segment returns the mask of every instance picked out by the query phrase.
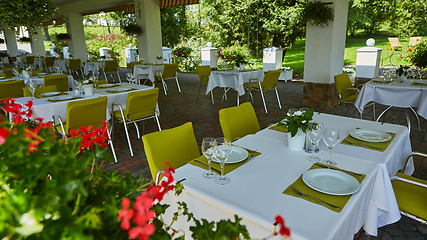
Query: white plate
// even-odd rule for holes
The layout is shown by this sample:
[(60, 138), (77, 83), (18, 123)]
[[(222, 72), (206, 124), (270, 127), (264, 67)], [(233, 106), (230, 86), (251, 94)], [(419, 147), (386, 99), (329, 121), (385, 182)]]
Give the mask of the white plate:
[(61, 92), (46, 92), (41, 94), (40, 95), (40, 96), (45, 97), (55, 96), (61, 94)]
[(115, 84), (102, 84), (98, 86), (101, 88), (106, 88), (115, 86)]
[(360, 189), (360, 183), (353, 177), (343, 172), (337, 170), (329, 169), (313, 169), (304, 173), (302, 177), (303, 182), (308, 186), (313, 189), (320, 192), (332, 195), (347, 195), (355, 193)]
[(36, 73), (37, 76), (42, 76), (47, 75), (47, 73)]
[(70, 100), (76, 98), (75, 96), (63, 95), (64, 96), (59, 96), (52, 99), (53, 100), (57, 101), (61, 101)]
[[(234, 146), (232, 146), (232, 152), (229, 158), (227, 159), (226, 164), (231, 164), (240, 162), (246, 160), (249, 155), (247, 151), (247, 150), (244, 149), (240, 147)], [(219, 163), (219, 162), (217, 159), (213, 158), (212, 157), (212, 161)]]
[(3, 82), (14, 81), (14, 79), (1, 79), (0, 82)]
[(5, 79), (7, 77), (0, 77), (0, 79)]
[(121, 88), (117, 88), (113, 89), (113, 91), (120, 92), (130, 91), (131, 89), (130, 88), (122, 87)]
[(427, 85), (427, 81), (425, 80), (417, 80), (416, 83), (423, 85)]
[(374, 82), (387, 83), (392, 82), (392, 79), (390, 78), (376, 78), (373, 80)]
[(392, 138), (391, 135), (385, 132), (377, 130), (365, 129), (356, 129), (352, 131), (351, 130), (350, 135), (353, 137), (359, 140), (370, 142), (384, 142), (388, 141)]

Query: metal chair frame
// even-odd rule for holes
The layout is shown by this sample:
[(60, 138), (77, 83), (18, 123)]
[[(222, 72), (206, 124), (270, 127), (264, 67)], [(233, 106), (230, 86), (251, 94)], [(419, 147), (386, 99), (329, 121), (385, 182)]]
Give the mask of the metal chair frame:
[[(263, 89), (262, 86), (261, 82), (257, 79), (252, 78), (252, 79), (249, 80), (248, 85), (248, 95), (252, 96), (251, 97), (251, 98), (253, 104), (253, 97), (251, 91), (251, 89), (253, 89), (257, 91), (260, 91), (261, 95), (261, 96), (265, 110), (266, 113), (268, 113), (265, 100), (264, 93), (265, 92), (272, 90), (275, 90), (276, 96), (278, 103), (280, 109), (283, 109), (282, 108), (279, 96), (277, 89), (277, 88), (275, 85), (273, 88), (266, 90)], [(255, 88), (251, 88), (250, 86), (252, 81), (254, 81), (258, 83), (259, 89)]]

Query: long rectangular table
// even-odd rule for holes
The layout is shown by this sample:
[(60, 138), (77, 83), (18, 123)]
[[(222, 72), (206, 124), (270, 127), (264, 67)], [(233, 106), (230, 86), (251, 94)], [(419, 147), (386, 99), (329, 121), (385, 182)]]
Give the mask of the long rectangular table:
[[(366, 174), (359, 191), (353, 195), (340, 213), (335, 212), (321, 205), (312, 203), (303, 199), (281, 193), (311, 167), (312, 163), (305, 159), (309, 155), (303, 151), (293, 151), (287, 148), (286, 134), (269, 129), (265, 129), (253, 135), (244, 136), (234, 144), (262, 152), (260, 156), (252, 158), (242, 166), (227, 174), (231, 179), (231, 183), (223, 186), (218, 185), (212, 180), (204, 179), (201, 175), (207, 170), (188, 164), (176, 170), (175, 180), (186, 179), (182, 183), (186, 189), (178, 198), (172, 194), (167, 195), (164, 202), (170, 204), (173, 212), (177, 201), (186, 201), (190, 212), (198, 219), (204, 218), (210, 221), (216, 221), (226, 218), (233, 218), (234, 213), (243, 218), (242, 223), (246, 225), (252, 238), (262, 238), (270, 235), (275, 216), (279, 214), (283, 216), (286, 224), (291, 230), (293, 239), (335, 239), (339, 240), (352, 239), (362, 226), (367, 233), (373, 235), (377, 235), (377, 228), (400, 220), (400, 215), (389, 178), (395, 174), (402, 166), (406, 156), (411, 152), (409, 136), (407, 128), (399, 125), (384, 124), (368, 121), (341, 117), (325, 114), (315, 115), (314, 119), (324, 123), (325, 127), (337, 127), (340, 131), (340, 138), (344, 139), (355, 127), (375, 129), (396, 133), (396, 136), (385, 152), (379, 152), (355, 146), (338, 144), (334, 147), (332, 157), (337, 163), (339, 168), (356, 172)], [(318, 156), (325, 160), (328, 156), (325, 144), (321, 142)], [(178, 222), (174, 229), (187, 229), (192, 224), (185, 221)], [(187, 239), (192, 235), (186, 234)], [(169, 219), (170, 214), (164, 218)], [(411, 168), (414, 163), (410, 162)]]
[[(67, 104), (70, 101), (76, 101), (103, 96), (107, 96), (107, 117), (109, 120), (111, 113), (112, 109), (111, 108), (113, 103), (120, 104), (125, 110), (126, 106), (127, 96), (130, 91), (115, 93), (110, 93), (106, 91), (116, 88), (123, 87), (128, 87), (132, 86), (128, 83), (121, 83), (120, 86), (115, 87), (111, 88), (98, 89), (94, 89), (94, 95), (87, 96), (83, 95), (82, 98), (65, 101), (55, 102), (51, 102), (47, 100), (51, 99), (55, 97), (42, 98), (33, 100), (34, 103), (32, 108), (33, 110), (33, 119), (40, 117), (47, 121), (51, 120), (53, 116), (60, 117), (65, 121), (66, 118)], [(142, 91), (154, 88), (150, 86), (138, 85), (132, 85), (133, 88), (137, 89), (132, 91)], [(27, 101), (31, 99), (30, 97), (24, 97), (22, 98), (17, 98), (16, 102), (24, 105)], [(68, 95), (75, 96), (75, 92), (68, 92)], [(55, 120), (58, 121), (57, 117)]]

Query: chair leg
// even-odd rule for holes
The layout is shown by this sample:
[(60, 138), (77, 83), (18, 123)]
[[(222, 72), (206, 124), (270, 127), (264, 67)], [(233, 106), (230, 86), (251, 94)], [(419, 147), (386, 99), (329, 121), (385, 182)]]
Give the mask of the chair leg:
[(136, 123), (137, 122), (133, 122), (134, 125), (136, 129), (138, 139), (140, 139), (140, 134), (139, 129)]
[(417, 121), (418, 131), (419, 133), (421, 131), (420, 127), (420, 123), (419, 118), (417, 112), (415, 112), (415, 111), (411, 106), (410, 110), (412, 111), (415, 116)]
[(127, 127), (126, 121), (125, 119), (121, 119), (123, 120), (124, 128), (126, 135), (127, 139), (130, 152), (130, 154), (133, 158), (133, 152), (130, 139)]
[(120, 76), (119, 71), (117, 71), (117, 74), (119, 82), (122, 83)]
[(155, 117), (159, 131), (161, 131), (160, 123), (158, 117), (156, 113)]
[(258, 82), (261, 95), (263, 101), (264, 109), (265, 107), (265, 112), (268, 113), (267, 110), (267, 109), (264, 96), (262, 87), (260, 82)]
[(373, 121), (377, 120), (376, 119), (375, 106), (375, 101), (372, 106), (373, 106)]
[(282, 109), (280, 100), (277, 89), (275, 86), (275, 90), (277, 99), (279, 106), (280, 109)]
[(213, 90), (211, 90), (210, 93), (212, 101), (212, 104), (214, 104), (214, 101)]
[(161, 79), (164, 90), (165, 95), (167, 95), (167, 85), (163, 79)]
[(103, 72), (104, 76), (104, 80), (105, 78), (108, 83), (108, 79), (105, 73), (106, 72)]
[(111, 134), (107, 128), (107, 132), (109, 139), (110, 137), (110, 140), (108, 140), (109, 143), (112, 151), (115, 162), (116, 163), (118, 163), (117, 157), (115, 151), (114, 145), (112, 140), (111, 140)]
[(338, 102), (333, 113), (333, 115), (335, 115), (339, 105), (340, 105), (340, 102)]
[(176, 82), (179, 92), (181, 92), (180, 86), (178, 80), (176, 76), (175, 78)]

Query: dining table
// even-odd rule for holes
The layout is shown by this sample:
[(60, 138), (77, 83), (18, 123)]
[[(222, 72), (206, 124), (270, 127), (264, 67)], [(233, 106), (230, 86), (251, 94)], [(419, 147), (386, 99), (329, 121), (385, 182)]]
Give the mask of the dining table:
[[(212, 71), (209, 77), (209, 80), (206, 91), (207, 96), (214, 88), (218, 87), (222, 87), (228, 89), (234, 89), (237, 93), (237, 104), (238, 106), (240, 101), (239, 97), (245, 94), (244, 84), (249, 82), (252, 79), (256, 79), (260, 82), (262, 82), (264, 77), (264, 73), (262, 69), (257, 70), (251, 69), (246, 69), (242, 70), (237, 70), (239, 71), (230, 70)], [(227, 96), (225, 92), (223, 98)]]
[[(51, 121), (54, 116), (55, 118), (55, 122), (59, 124), (58, 117), (65, 121), (67, 114), (67, 103), (71, 101), (77, 101), (104, 96), (107, 96), (107, 120), (111, 119), (112, 107), (112, 103), (120, 104), (126, 110), (127, 97), (128, 93), (134, 91), (144, 91), (154, 88), (150, 86), (138, 85), (127, 83), (121, 83), (119, 84), (103, 84), (107, 87), (102, 87), (93, 91), (93, 95), (84, 95), (76, 94), (74, 91), (66, 92), (65, 95), (44, 97), (45, 98), (39, 98), (33, 99), (33, 106), (32, 105), (33, 114), (32, 119), (38, 118), (42, 118), (46, 121)], [(29, 100), (33, 98), (30, 97), (16, 98), (17, 103), (24, 105)], [(55, 100), (62, 98), (66, 100)], [(155, 110), (159, 112), (159, 109)]]
[(54, 68), (58, 67), (62, 72), (62, 73), (67, 74), (68, 72), (67, 66), (69, 61), (64, 59), (56, 59), (54, 62)]
[(150, 64), (136, 65), (134, 66), (133, 73), (136, 78), (138, 78), (138, 75), (145, 75), (147, 79), (149, 79), (153, 84), (154, 86), (155, 80), (156, 72), (163, 72), (164, 68), (164, 64), (156, 64), (152, 63), (154, 64)]
[(91, 71), (93, 75), (98, 76), (99, 74), (99, 70), (105, 68), (105, 61), (88, 61), (84, 63), (84, 74), (87, 75), (88, 75)]
[(38, 69), (43, 69), (44, 65), (44, 62), (45, 58), (43, 57), (35, 57), (34, 60), (34, 67), (36, 67)]
[[(408, 126), (410, 129), (410, 123), (408, 114), (406, 109), (409, 109), (413, 111), (418, 120), (418, 115), (427, 120), (427, 80), (413, 79), (408, 79), (407, 81), (403, 82), (390, 78), (389, 79), (383, 78), (376, 78), (364, 84), (355, 103), (355, 107), (360, 111), (358, 112), (363, 113), (365, 105), (370, 102), (373, 101), (387, 106), (394, 107), (404, 108), (408, 122)], [(378, 119), (379, 120), (382, 115), (382, 113)], [(412, 108), (416, 108), (416, 111)], [(420, 128), (419, 124), (417, 128)]]
[[(208, 170), (198, 164), (187, 164), (177, 169), (174, 175), (175, 181), (181, 180), (184, 188), (179, 197), (169, 192), (161, 203), (171, 204), (163, 219), (170, 219), (176, 210), (178, 201), (185, 201), (190, 212), (198, 219), (206, 219), (210, 221), (218, 221), (222, 219), (234, 219), (235, 213), (242, 219), (241, 223), (246, 226), (252, 238), (262, 239), (271, 235), (275, 216), (280, 215), (284, 218), (286, 226), (290, 228), (292, 239), (321, 239), (351, 240), (362, 227), (367, 234), (376, 236), (379, 227), (393, 223), (401, 218), (390, 180), (403, 165), (407, 155), (411, 154), (411, 146), (407, 127), (402, 126), (319, 113), (315, 113), (314, 120), (323, 123), (325, 128), (339, 128), (340, 142), (332, 149), (332, 159), (337, 163), (338, 171), (318, 166), (307, 160), (308, 152), (291, 150), (287, 146), (287, 133), (274, 128), (275, 124), (256, 133), (248, 135), (234, 142), (233, 145), (261, 153), (261, 155), (247, 159), (239, 166), (232, 168), (233, 164), (225, 164), (233, 169), (226, 174), (232, 181), (226, 185), (219, 185), (212, 179), (206, 179), (201, 175)], [(356, 192), (343, 192), (343, 197), (333, 193), (324, 194), (312, 189), (313, 185), (318, 184), (322, 179), (316, 182), (316, 178), (308, 178), (307, 182), (301, 179), (318, 169), (322, 169), (332, 177), (338, 172), (349, 171), (353, 173), (362, 174), (362, 178), (356, 178), (360, 184)], [(390, 134), (391, 140), (387, 141), (381, 151), (370, 148), (345, 144), (344, 140), (357, 129), (363, 129), (367, 131), (379, 131)], [(308, 197), (299, 197), (290, 191), (291, 186), (297, 187), (300, 191), (330, 200), (347, 199), (339, 210), (333, 210)], [(195, 223), (186, 219), (180, 219), (173, 225), (173, 229), (183, 229), (186, 233), (186, 239), (192, 239), (188, 229)], [(324, 160), (328, 158), (327, 146), (321, 141), (317, 156)], [(414, 169), (412, 159), (410, 159), (405, 174), (412, 174)], [(326, 181), (333, 189), (335, 183)]]
[[(23, 79), (26, 86), (28, 87), (28, 84), (30, 80), (38, 86), (44, 86), (44, 77), (48, 75), (59, 75), (59, 73), (39, 73), (35, 75), (30, 77), (31, 78), (25, 78), (13, 77), (12, 79), (18, 80)], [(69, 75), (67, 75), (68, 79), (68, 88), (74, 90), (74, 80), (73, 76)]]

